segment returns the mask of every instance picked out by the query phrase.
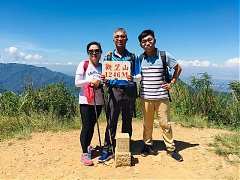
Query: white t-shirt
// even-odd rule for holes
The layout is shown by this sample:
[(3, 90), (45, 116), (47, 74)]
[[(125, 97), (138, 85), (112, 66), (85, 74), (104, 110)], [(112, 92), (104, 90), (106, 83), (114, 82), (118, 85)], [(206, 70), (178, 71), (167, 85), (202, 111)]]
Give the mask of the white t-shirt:
[[(85, 61), (82, 61), (78, 66), (76, 71), (75, 80), (75, 86), (79, 88), (79, 104), (85, 104), (94, 105), (94, 102), (90, 103), (88, 103), (87, 99), (84, 95), (83, 89), (84, 85), (85, 85), (89, 84), (91, 80), (96, 79), (101, 80), (100, 78), (102, 70), (102, 66), (101, 62), (97, 67), (95, 67), (90, 60), (87, 68), (85, 73), (84, 70), (84, 65)], [(94, 92), (96, 92), (95, 98), (96, 100), (96, 105), (103, 105), (103, 97), (101, 89), (98, 89)]]

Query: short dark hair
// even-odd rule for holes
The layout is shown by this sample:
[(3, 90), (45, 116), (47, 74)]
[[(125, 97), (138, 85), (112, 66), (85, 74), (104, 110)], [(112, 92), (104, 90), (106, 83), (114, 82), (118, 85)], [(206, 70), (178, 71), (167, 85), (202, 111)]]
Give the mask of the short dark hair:
[(100, 51), (100, 53), (102, 53), (102, 49), (100, 43), (95, 41), (93, 41), (87, 44), (87, 53), (91, 45), (97, 45), (99, 47)]
[(155, 39), (154, 31), (149, 29), (143, 31), (142, 32), (138, 37), (139, 42), (141, 43), (142, 39), (147, 36), (150, 35)]

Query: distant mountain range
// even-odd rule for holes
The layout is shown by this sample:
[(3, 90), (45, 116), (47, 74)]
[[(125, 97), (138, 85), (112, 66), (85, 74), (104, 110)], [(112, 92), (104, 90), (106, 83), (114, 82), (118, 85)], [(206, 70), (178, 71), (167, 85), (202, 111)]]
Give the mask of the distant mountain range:
[(44, 67), (38, 67), (31, 65), (22, 64), (10, 63), (4, 64), (6, 63), (0, 63), (0, 92), (2, 92), (6, 90), (9, 90), (17, 93), (21, 93), (27, 85), (32, 84), (34, 88), (39, 88), (52, 83), (63, 82), (66, 86), (70, 87), (74, 87), (74, 77), (58, 72), (52, 71)]

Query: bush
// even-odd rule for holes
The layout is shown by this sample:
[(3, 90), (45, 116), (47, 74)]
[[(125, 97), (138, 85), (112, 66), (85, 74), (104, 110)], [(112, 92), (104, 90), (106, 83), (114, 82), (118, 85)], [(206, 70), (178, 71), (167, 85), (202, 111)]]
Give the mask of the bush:
[(234, 97), (236, 101), (240, 101), (240, 81), (232, 81), (229, 85), (232, 91), (233, 97)]
[(64, 85), (65, 84), (53, 84), (38, 90), (34, 96), (33, 107), (33, 109), (37, 112), (50, 112), (55, 115), (59, 118), (71, 118), (75, 116), (76, 114), (76, 100), (74, 96), (71, 93)]
[(19, 96), (12, 92), (8, 91), (6, 92), (4, 92), (0, 97), (0, 114), (8, 116), (15, 116), (19, 114)]
[(188, 115), (186, 116), (194, 114), (195, 112), (196, 111), (194, 106), (193, 105), (192, 93), (193, 93), (191, 88), (187, 85), (181, 81), (178, 81), (178, 82), (174, 87), (171, 93), (171, 97), (172, 101), (170, 104), (173, 109), (174, 110), (176, 114), (183, 116)]
[(19, 96), (11, 92), (7, 92), (3, 94), (0, 98), (0, 109), (2, 115), (12, 116), (16, 116), (22, 113), (26, 114), (26, 115), (30, 116), (32, 112), (43, 113), (49, 113), (58, 118), (67, 118), (72, 119), (76, 114), (76, 97), (71, 94), (70, 90), (65, 87), (63, 83), (58, 84), (47, 85), (49, 86), (37, 90), (33, 90), (32, 88), (27, 89), (24, 93)]
[[(240, 83), (236, 81), (229, 84), (232, 89), (232, 94), (228, 93), (220, 93), (213, 91), (212, 84), (210, 76), (206, 73), (202, 73), (200, 77), (192, 77), (191, 86), (189, 86), (180, 81), (176, 84), (171, 94), (172, 96), (172, 101), (171, 105), (175, 114), (180, 116), (193, 117), (198, 116), (199, 117), (206, 117), (209, 124), (213, 124), (223, 126), (221, 125), (228, 126), (234, 128), (240, 128), (240, 105), (239, 100), (240, 94)], [(195, 119), (191, 118), (189, 119)]]

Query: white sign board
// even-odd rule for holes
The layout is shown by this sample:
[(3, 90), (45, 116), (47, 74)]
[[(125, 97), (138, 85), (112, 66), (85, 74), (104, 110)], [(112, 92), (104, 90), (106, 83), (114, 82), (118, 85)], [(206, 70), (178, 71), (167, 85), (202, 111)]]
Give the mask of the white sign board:
[(128, 61), (105, 61), (104, 60), (102, 69), (104, 76), (105, 74), (105, 78), (109, 80), (117, 79), (118, 80), (127, 80), (128, 75), (131, 75), (131, 63)]

